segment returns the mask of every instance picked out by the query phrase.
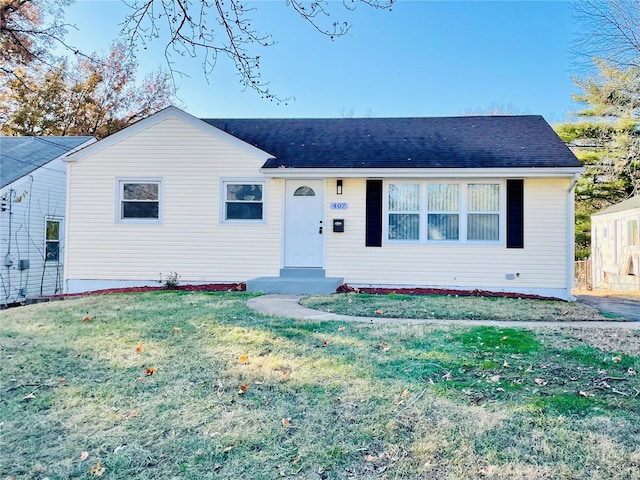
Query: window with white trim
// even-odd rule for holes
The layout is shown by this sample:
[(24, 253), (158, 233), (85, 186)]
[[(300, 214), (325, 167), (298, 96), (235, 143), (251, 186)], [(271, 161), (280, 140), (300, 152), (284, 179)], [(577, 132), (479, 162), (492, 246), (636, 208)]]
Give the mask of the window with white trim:
[(223, 181), (223, 188), (224, 203), (223, 214), (224, 221), (264, 221), (264, 190), (265, 182), (251, 181)]
[(60, 258), (60, 233), (61, 221), (51, 219), (46, 221), (45, 236), (45, 261), (59, 262)]
[(504, 216), (501, 183), (489, 182), (439, 182), (427, 181), (418, 183), (397, 181), (387, 183), (386, 205), (387, 209), (386, 221), (387, 233), (386, 237), (388, 241), (439, 242), (499, 242), (501, 238), (501, 221)]
[(161, 219), (162, 201), (162, 181), (157, 179), (151, 180), (144, 179), (140, 180), (132, 180), (124, 179), (118, 181), (118, 207), (117, 218), (119, 222), (136, 223), (160, 223)]
[(388, 204), (389, 208), (388, 223), (388, 238), (391, 240), (418, 240), (420, 236), (420, 184), (401, 184), (389, 184), (388, 195)]

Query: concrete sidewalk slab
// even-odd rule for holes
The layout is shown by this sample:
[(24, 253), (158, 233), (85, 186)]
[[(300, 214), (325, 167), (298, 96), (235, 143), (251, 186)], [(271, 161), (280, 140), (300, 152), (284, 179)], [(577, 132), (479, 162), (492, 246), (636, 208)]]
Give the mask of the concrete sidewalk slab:
[(466, 325), (476, 326), (517, 327), (529, 328), (540, 327), (570, 327), (593, 328), (620, 328), (640, 330), (640, 322), (592, 321), (570, 321), (564, 322), (548, 321), (501, 321), (479, 320), (448, 320), (410, 319), (375, 317), (359, 317), (335, 314), (310, 309), (299, 304), (301, 295), (274, 295), (257, 296), (248, 300), (247, 305), (251, 308), (261, 313), (282, 317), (318, 321), (332, 320), (371, 323), (433, 324)]

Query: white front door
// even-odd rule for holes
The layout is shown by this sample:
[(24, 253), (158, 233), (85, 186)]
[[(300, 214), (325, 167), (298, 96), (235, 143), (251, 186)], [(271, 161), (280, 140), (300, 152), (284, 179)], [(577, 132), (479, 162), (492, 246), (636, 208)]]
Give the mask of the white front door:
[(323, 215), (323, 180), (286, 180), (285, 212), (284, 267), (323, 267), (323, 256), (324, 236), (326, 232)]

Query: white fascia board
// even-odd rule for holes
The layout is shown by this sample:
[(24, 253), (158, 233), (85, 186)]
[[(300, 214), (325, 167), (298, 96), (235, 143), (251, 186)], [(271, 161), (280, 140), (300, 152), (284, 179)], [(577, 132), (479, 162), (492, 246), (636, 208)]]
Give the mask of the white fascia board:
[(572, 177), (576, 174), (584, 171), (584, 167), (558, 167), (554, 168), (433, 168), (399, 169), (387, 168), (367, 169), (349, 168), (329, 169), (313, 168), (261, 168), (259, 172), (270, 178), (396, 178), (499, 178), (531, 178)]
[(77, 162), (157, 124), (167, 119), (172, 118), (179, 120), (193, 127), (226, 143), (242, 150), (249, 154), (265, 161), (274, 156), (249, 144), (226, 132), (198, 118), (193, 116), (182, 110), (174, 106), (170, 106), (92, 144), (66, 157), (64, 161), (71, 162)]

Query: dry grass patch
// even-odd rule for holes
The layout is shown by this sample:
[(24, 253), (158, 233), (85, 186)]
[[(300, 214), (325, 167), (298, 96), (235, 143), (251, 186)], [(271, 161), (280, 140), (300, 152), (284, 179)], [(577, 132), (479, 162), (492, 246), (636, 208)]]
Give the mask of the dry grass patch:
[(579, 478), (640, 479), (640, 412), (638, 396), (640, 360), (629, 339), (599, 348), (598, 338), (581, 337), (582, 329), (536, 330), (304, 321), (264, 316), (245, 307), (249, 294), (158, 292), (142, 294), (90, 297), (3, 311), (0, 334), (0, 478), (26, 479), (174, 479), (232, 478), (401, 479), (432, 478), (452, 479)]

